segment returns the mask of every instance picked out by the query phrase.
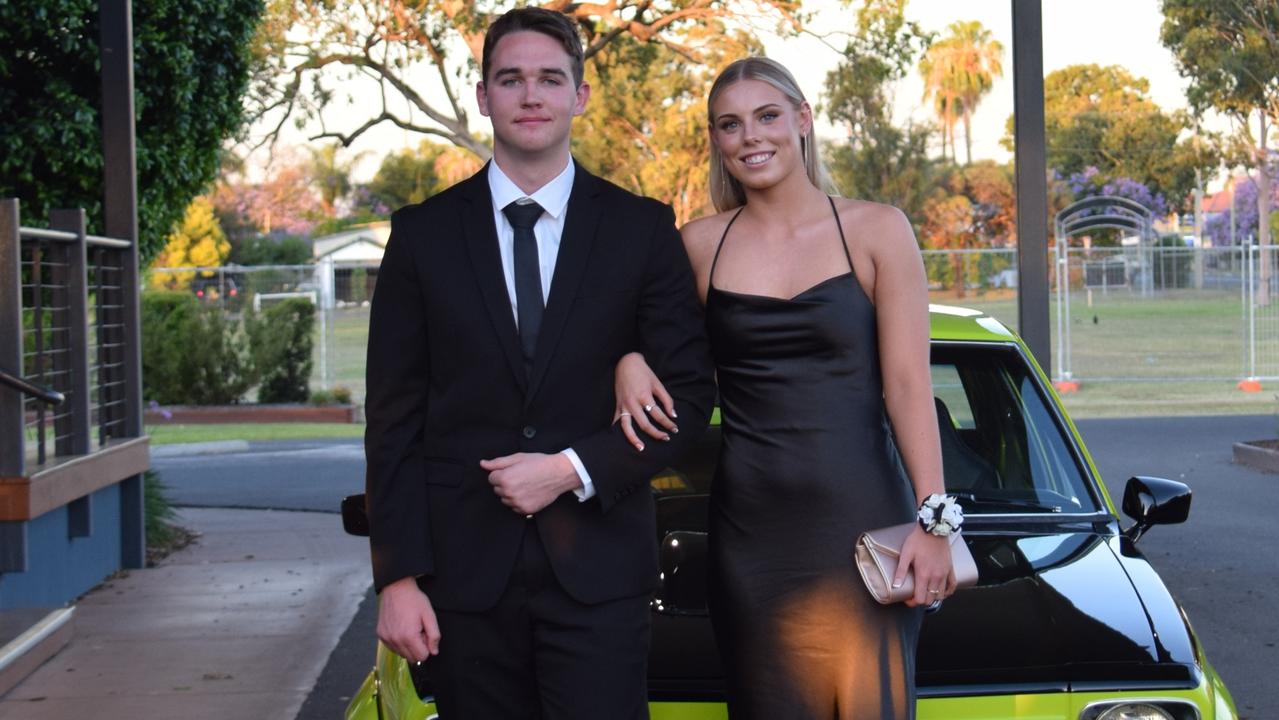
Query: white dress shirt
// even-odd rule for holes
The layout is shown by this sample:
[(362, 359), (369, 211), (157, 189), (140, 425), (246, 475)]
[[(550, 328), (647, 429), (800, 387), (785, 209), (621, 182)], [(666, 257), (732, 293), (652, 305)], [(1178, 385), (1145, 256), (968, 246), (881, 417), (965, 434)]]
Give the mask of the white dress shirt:
[[(540, 205), (544, 211), (533, 228), (538, 247), (538, 256), (543, 302), (548, 300), (559, 250), (567, 207), (575, 175), (575, 166), (570, 157), (565, 169), (557, 176), (530, 195), (521, 190), (499, 167), (496, 158), (490, 162), (487, 177), (492, 198), (494, 218), (504, 278), (513, 314), (518, 326), (518, 305), (515, 288), (514, 271), (514, 230), (502, 210), (511, 203), (530, 200)], [(595, 495), (595, 490), (589, 474), (575, 451), (570, 447), (561, 452), (569, 459), (584, 487), (573, 490), (581, 502)]]

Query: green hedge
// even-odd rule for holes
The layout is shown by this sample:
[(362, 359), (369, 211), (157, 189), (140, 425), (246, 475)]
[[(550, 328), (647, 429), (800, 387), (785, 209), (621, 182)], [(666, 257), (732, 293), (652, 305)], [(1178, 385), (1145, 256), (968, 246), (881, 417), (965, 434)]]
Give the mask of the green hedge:
[(267, 307), (262, 313), (247, 313), (242, 323), (217, 308), (202, 305), (195, 297), (185, 292), (149, 291), (142, 295), (142, 354), (144, 397), (160, 404), (214, 405), (239, 403), (251, 387), (258, 384), (258, 402), (305, 402), (309, 395), (308, 379), (311, 373), (315, 308), (307, 299), (293, 298)]
[(306, 298), (289, 298), (280, 302), (270, 305), (263, 312), (247, 315), (245, 323), (255, 366), (259, 371), (258, 401), (264, 403), (305, 402), (309, 395), (309, 379), (312, 368), (313, 332), (315, 317), (315, 306)]

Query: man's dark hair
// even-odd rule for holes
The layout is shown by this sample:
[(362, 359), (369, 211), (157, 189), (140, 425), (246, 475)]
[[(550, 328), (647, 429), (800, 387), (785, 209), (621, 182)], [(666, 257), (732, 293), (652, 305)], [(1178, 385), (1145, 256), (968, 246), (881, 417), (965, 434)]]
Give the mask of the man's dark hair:
[(486, 34), (482, 54), (482, 77), (488, 83), (491, 66), (491, 55), (499, 40), (509, 34), (522, 31), (538, 32), (559, 42), (570, 58), (571, 70), (575, 84), (580, 86), (583, 80), (584, 53), (580, 37), (572, 20), (562, 13), (535, 7), (521, 7), (506, 12), (491, 24)]

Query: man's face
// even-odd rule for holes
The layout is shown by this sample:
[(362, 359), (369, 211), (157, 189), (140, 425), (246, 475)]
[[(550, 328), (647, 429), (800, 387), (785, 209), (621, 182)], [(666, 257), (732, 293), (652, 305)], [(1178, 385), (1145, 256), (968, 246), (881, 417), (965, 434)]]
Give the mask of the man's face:
[(589, 94), (589, 85), (574, 86), (569, 56), (555, 39), (537, 32), (519, 31), (502, 37), (494, 48), (491, 57), (491, 76), (477, 85), (477, 99), (481, 114), (491, 118), (494, 130), (495, 150), (532, 159), (549, 152), (567, 150), (572, 118), (584, 111)]

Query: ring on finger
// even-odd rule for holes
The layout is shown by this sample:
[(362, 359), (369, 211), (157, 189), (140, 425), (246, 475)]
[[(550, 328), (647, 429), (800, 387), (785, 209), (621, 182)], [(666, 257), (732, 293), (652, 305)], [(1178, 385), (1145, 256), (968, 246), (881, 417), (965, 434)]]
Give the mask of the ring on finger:
[(930, 589), (928, 592), (933, 595), (939, 595), (941, 591), (933, 589)]
[(647, 404), (643, 406), (644, 411), (647, 413), (647, 412), (651, 412), (653, 409), (653, 405), (649, 404)]
[(619, 418), (622, 417), (631, 417), (631, 413), (623, 411), (624, 412), (619, 413)]

